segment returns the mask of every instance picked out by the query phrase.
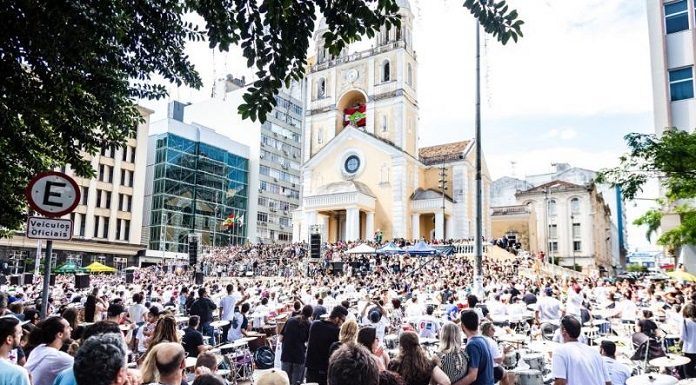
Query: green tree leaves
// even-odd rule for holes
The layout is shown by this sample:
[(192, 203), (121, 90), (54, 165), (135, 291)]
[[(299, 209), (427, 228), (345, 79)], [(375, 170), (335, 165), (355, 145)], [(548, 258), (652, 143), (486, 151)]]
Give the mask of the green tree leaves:
[(648, 240), (658, 231), (665, 214), (670, 213), (679, 215), (681, 224), (661, 234), (657, 241), (658, 244), (674, 247), (696, 243), (696, 210), (689, 201), (696, 197), (696, 134), (674, 129), (668, 129), (661, 136), (633, 133), (625, 137), (630, 151), (620, 158), (620, 165), (615, 168), (602, 170), (598, 173), (597, 182), (621, 186), (626, 200), (632, 200), (639, 194), (647, 181), (658, 178), (665, 191), (666, 199), (657, 201), (659, 207), (648, 211), (633, 223), (647, 226), (646, 236)]
[[(257, 79), (247, 91), (238, 112), (245, 118), (263, 121), (275, 104), (275, 95), (281, 86), (304, 76), (310, 40), (315, 29), (316, 8), (326, 20), (329, 29), (323, 36), (330, 53), (337, 54), (345, 47), (365, 35), (371, 38), (384, 25), (391, 27), (400, 25), (396, 0), (79, 0), (33, 1), (8, 1), (0, 10), (0, 71), (4, 76), (0, 86), (0, 173), (3, 177), (0, 183), (0, 227), (15, 229), (20, 227), (26, 214), (26, 206), (22, 192), (30, 177), (38, 172), (69, 164), (79, 176), (92, 177), (94, 171), (82, 151), (93, 155), (106, 146), (120, 146), (133, 131), (141, 117), (134, 103), (136, 98), (159, 99), (167, 95), (166, 82), (200, 89), (202, 82), (185, 51), (186, 42), (207, 40), (211, 48), (227, 51), (232, 45), (239, 45), (249, 67), (255, 67)], [(466, 0), (465, 4), (488, 32), (504, 44), (511, 38), (517, 41), (522, 23), (503, 1)], [(186, 20), (188, 14), (199, 14), (204, 21), (203, 27)]]

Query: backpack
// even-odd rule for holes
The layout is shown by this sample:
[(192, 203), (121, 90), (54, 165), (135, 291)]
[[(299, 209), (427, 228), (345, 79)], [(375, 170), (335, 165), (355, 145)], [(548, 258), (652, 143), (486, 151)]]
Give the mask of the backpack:
[(254, 359), (257, 369), (270, 369), (274, 367), (275, 355), (271, 348), (267, 346), (263, 346), (258, 348), (254, 354)]

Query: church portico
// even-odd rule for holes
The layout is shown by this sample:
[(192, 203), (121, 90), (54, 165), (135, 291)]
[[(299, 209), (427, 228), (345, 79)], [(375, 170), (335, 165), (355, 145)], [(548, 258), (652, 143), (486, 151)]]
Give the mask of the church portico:
[(413, 195), (411, 203), (412, 239), (445, 239), (454, 235), (454, 221), (452, 220), (453, 208), (453, 203), (449, 197), (433, 190), (423, 190), (419, 189)]
[(322, 238), (330, 242), (335, 242), (341, 240), (367, 239), (374, 234), (375, 198), (367, 186), (359, 182), (347, 181), (333, 183), (320, 187), (314, 195), (308, 196), (303, 199), (303, 210), (305, 214), (305, 222), (309, 224), (320, 224), (322, 229)]

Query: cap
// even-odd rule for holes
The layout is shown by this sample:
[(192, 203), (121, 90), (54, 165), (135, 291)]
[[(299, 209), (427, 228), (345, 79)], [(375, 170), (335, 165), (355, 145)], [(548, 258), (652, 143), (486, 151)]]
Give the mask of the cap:
[(271, 369), (271, 370), (262, 374), (256, 381), (255, 385), (289, 385), (289, 379), (286, 373), (281, 370)]

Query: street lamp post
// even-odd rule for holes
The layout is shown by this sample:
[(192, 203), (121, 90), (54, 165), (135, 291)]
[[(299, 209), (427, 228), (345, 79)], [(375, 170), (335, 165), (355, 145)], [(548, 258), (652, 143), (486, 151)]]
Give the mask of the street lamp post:
[(480, 26), (478, 22), (476, 24), (476, 98), (475, 129), (475, 135), (476, 157), (475, 161), (476, 177), (476, 228), (475, 253), (474, 292), (479, 296), (483, 294), (483, 282), (482, 259), (483, 254), (482, 225), (482, 174), (481, 170), (482, 166), (481, 145), (481, 102), (480, 79)]

